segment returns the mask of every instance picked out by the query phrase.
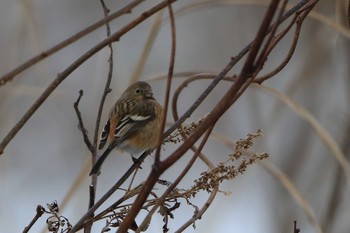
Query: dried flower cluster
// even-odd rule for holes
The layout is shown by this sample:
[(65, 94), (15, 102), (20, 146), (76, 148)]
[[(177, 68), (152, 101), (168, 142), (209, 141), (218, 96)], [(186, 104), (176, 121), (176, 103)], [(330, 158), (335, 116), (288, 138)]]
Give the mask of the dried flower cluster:
[(164, 139), (163, 143), (167, 143), (169, 142), (175, 144), (179, 143), (184, 141), (184, 137), (185, 138), (191, 135), (194, 130), (202, 123), (205, 118), (205, 117), (200, 119), (196, 122), (192, 122), (188, 125), (184, 124), (182, 124), (170, 135), (166, 138)]
[(47, 204), (47, 206), (48, 210), (42, 207), (42, 209), (46, 214), (50, 214), (51, 216), (47, 218), (46, 223), (47, 223), (48, 231), (58, 233), (58, 232), (62, 233), (67, 232), (71, 229), (72, 226), (67, 218), (59, 215), (59, 210), (58, 205), (56, 201), (52, 201), (54, 202)]
[[(222, 182), (226, 180), (231, 180), (239, 174), (243, 174), (248, 166), (254, 163), (258, 160), (266, 159), (269, 155), (266, 153), (242, 153), (246, 150), (250, 149), (253, 145), (255, 139), (262, 136), (261, 131), (262, 130), (258, 130), (257, 133), (248, 134), (246, 138), (238, 140), (235, 144), (235, 149), (233, 153), (229, 154), (227, 161), (219, 163), (216, 167), (208, 171), (202, 173), (200, 178), (196, 180), (194, 185), (192, 188), (193, 192), (192, 193), (193, 197), (201, 190), (205, 190), (210, 193), (212, 189), (216, 187)], [(234, 165), (233, 162), (238, 162), (238, 165)]]
[[(120, 208), (118, 212), (112, 211), (112, 214), (108, 216), (107, 217), (107, 218), (105, 226), (101, 231), (102, 232), (109, 232), (111, 229), (119, 226), (125, 217), (128, 212), (130, 207), (129, 206), (125, 206), (121, 208)], [(135, 222), (135, 226), (131, 228), (133, 229), (137, 229), (137, 226)]]
[[(198, 207), (191, 202), (191, 198), (193, 198), (201, 191), (211, 192), (214, 188), (218, 187), (221, 182), (234, 179), (236, 176), (245, 172), (247, 167), (259, 160), (268, 158), (268, 153), (256, 153), (252, 152), (246, 153), (254, 144), (254, 140), (255, 140), (263, 135), (259, 129), (257, 132), (248, 134), (246, 138), (238, 140), (235, 144), (233, 153), (228, 155), (228, 159), (224, 162), (219, 163), (216, 167), (208, 171), (203, 172), (199, 178), (194, 181), (194, 185), (189, 189), (185, 189), (176, 187), (172, 190), (164, 201), (160, 206), (158, 213), (163, 217), (163, 232), (168, 232), (169, 230), (168, 225), (169, 219), (173, 219), (175, 210), (185, 203), (194, 209), (193, 214), (196, 215), (199, 209)], [(105, 231), (110, 230), (111, 227), (118, 227), (123, 220), (131, 204), (121, 206), (117, 207), (102, 218), (109, 218), (106, 221)], [(143, 207), (144, 210), (149, 211), (156, 204), (158, 197), (156, 193), (152, 192), (151, 194), (154, 198), (147, 200)], [(201, 121), (200, 121), (189, 126), (182, 126), (180, 132), (175, 136), (177, 137), (183, 132), (188, 133), (192, 132)], [(128, 197), (133, 196), (140, 191), (139, 185), (136, 188), (129, 191), (124, 195)], [(173, 184), (166, 180), (158, 180), (157, 184), (168, 187)], [(144, 231), (148, 228), (149, 222), (143, 230)], [(180, 202), (181, 199), (186, 202)], [(232, 164), (237, 162), (237, 165)], [(136, 222), (134, 227), (137, 227)]]
[[(186, 189), (175, 187), (172, 190), (161, 204), (158, 213), (163, 217), (163, 232), (169, 232), (168, 226), (169, 220), (174, 218), (174, 211), (178, 209), (184, 203), (193, 208), (193, 214), (195, 217), (200, 209), (190, 201), (200, 192), (205, 191), (209, 193), (215, 188), (219, 187), (220, 183), (226, 180), (233, 180), (238, 174), (243, 174), (248, 166), (259, 160), (266, 159), (269, 155), (266, 153), (258, 153), (247, 151), (252, 148), (256, 139), (262, 136), (260, 129), (257, 132), (248, 134), (246, 138), (241, 139), (234, 143), (234, 151), (228, 155), (227, 160), (218, 164), (216, 167), (202, 173), (200, 177), (194, 181), (194, 185), (190, 188)], [(101, 232), (107, 232), (114, 228), (119, 227), (130, 209), (132, 202), (126, 203), (125, 202), (136, 195), (142, 190), (143, 183), (127, 191), (122, 198), (105, 211), (89, 220), (94, 222), (103, 219), (107, 222)], [(57, 202), (55, 201), (47, 205), (48, 210), (39, 205), (37, 211), (39, 216), (45, 213), (51, 215), (46, 220), (49, 232), (68, 232), (72, 227), (67, 218), (58, 214), (59, 210)], [(171, 136), (170, 143), (174, 138), (178, 138), (181, 133), (188, 135), (201, 123), (201, 120), (196, 123), (193, 123), (189, 126), (182, 126), (179, 130), (177, 134)], [(142, 208), (148, 212), (156, 204), (159, 198), (156, 191), (150, 193), (154, 197), (146, 201)], [(158, 185), (169, 187), (173, 184), (166, 180), (158, 180)], [(141, 231), (146, 231), (151, 221), (151, 216), (146, 224)], [(138, 225), (135, 221), (131, 227), (132, 230), (138, 229)], [(192, 223), (193, 227), (195, 227), (195, 222)]]

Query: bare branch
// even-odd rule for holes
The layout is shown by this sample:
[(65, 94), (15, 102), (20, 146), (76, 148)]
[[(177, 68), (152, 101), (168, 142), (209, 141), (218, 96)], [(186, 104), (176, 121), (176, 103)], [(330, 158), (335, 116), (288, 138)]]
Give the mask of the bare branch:
[(13, 70), (4, 75), (0, 79), (0, 86), (5, 84), (8, 82), (13, 80), (13, 78), (25, 70), (53, 54), (69, 45), (102, 26), (107, 22), (109, 22), (125, 14), (131, 13), (132, 9), (141, 3), (146, 0), (134, 0), (126, 6), (110, 15), (108, 17), (101, 20), (93, 24), (63, 41), (54, 46), (47, 50), (35, 56)]
[(36, 209), (36, 214), (32, 220), (26, 228), (25, 226), (25, 230), (24, 228), (23, 233), (27, 233), (35, 223), (45, 212), (44, 208), (40, 205), (38, 205)]
[(83, 96), (83, 90), (81, 90), (80, 89), (79, 94), (77, 101), (74, 103), (74, 107), (79, 123), (79, 129), (81, 130), (84, 140), (85, 143), (90, 152), (93, 153), (94, 149), (94, 147), (91, 143), (88, 137), (88, 134), (83, 122), (81, 114), (78, 106), (79, 106), (80, 101), (82, 96)]
[(170, 95), (170, 91), (173, 74), (174, 68), (176, 49), (176, 35), (175, 20), (173, 10), (169, 0), (168, 9), (170, 18), (171, 26), (171, 39), (172, 37), (171, 43), (172, 41), (171, 48), (171, 53), (170, 62), (168, 70), (168, 74), (164, 104), (160, 128), (160, 132), (159, 136), (157, 140), (157, 146), (155, 154), (155, 164), (159, 163), (160, 159), (160, 151), (163, 140), (163, 134), (165, 127), (166, 118), (167, 114)]
[(0, 155), (3, 154), (4, 149), (7, 145), (29, 119), (56, 88), (63, 81), (77, 68), (92, 56), (103, 48), (111, 43), (118, 41), (123, 35), (154, 14), (168, 5), (168, 1), (173, 2), (177, 0), (165, 0), (158, 4), (153, 7), (147, 11), (143, 12), (140, 16), (133, 20), (118, 31), (105, 39), (92, 48), (74, 62), (61, 73), (60, 72), (57, 76), (40, 96), (27, 111), (17, 123), (10, 131), (0, 143)]

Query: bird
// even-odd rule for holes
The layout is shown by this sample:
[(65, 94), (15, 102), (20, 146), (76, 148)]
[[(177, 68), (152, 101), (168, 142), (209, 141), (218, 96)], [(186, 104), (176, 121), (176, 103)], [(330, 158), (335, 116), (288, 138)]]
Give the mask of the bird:
[(108, 140), (109, 145), (105, 151), (98, 159), (92, 168), (90, 175), (97, 174), (99, 173), (102, 165), (111, 150), (114, 148), (121, 151), (125, 151), (130, 153), (134, 162), (135, 160), (134, 155), (156, 147), (157, 142), (160, 132), (160, 127), (162, 115), (162, 107), (153, 96), (153, 92), (151, 86), (146, 82), (138, 81), (128, 87), (110, 110), (109, 116), (100, 135), (100, 139), (98, 147), (99, 150), (103, 149)]

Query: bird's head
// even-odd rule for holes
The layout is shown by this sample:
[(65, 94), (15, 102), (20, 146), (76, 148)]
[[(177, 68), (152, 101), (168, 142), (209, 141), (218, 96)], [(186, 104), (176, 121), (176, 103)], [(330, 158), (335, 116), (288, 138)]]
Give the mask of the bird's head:
[(140, 81), (129, 86), (123, 94), (123, 96), (126, 96), (140, 100), (150, 99), (154, 100), (153, 94), (151, 86), (148, 83)]

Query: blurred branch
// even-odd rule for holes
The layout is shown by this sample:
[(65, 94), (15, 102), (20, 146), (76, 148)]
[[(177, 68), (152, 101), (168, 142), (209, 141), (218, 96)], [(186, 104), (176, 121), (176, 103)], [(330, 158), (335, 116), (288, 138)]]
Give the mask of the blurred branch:
[(348, 0), (348, 10), (347, 14), (348, 22), (348, 26), (350, 29), (350, 0)]
[[(331, 192), (329, 199), (326, 203), (326, 211), (324, 211), (324, 217), (322, 222), (327, 232), (331, 232), (335, 230), (337, 217), (342, 205), (341, 205), (344, 193), (346, 190), (346, 186), (344, 186), (345, 181), (341, 166), (338, 163), (335, 169), (335, 176), (332, 178), (334, 182), (330, 182), (332, 187), (330, 188)], [(350, 134), (350, 123), (344, 131), (343, 142), (341, 143), (346, 159), (349, 160), (350, 152), (350, 146), (349, 142)]]
[[(174, 117), (176, 121), (172, 127), (159, 137), (155, 160), (152, 170), (134, 203), (128, 211), (123, 221), (119, 227), (118, 232), (125, 232), (129, 229), (140, 209), (144, 207), (148, 197), (155, 185), (161, 175), (176, 162), (191, 148), (195, 151), (191, 161), (176, 180), (157, 201), (152, 211), (154, 212), (157, 207), (162, 205), (167, 196), (192, 166), (208, 138), (212, 129), (220, 118), (235, 102), (244, 92), (251, 83), (257, 81), (256, 77), (262, 69), (265, 62), (272, 50), (281, 39), (290, 29), (293, 24), (289, 24), (284, 31), (276, 35), (279, 25), (290, 16), (294, 14), (299, 14), (298, 10), (302, 9), (305, 13), (305, 18), (311, 9), (310, 3), (316, 4), (317, 1), (301, 1), (289, 11), (284, 14), (283, 13), (286, 2), (285, 0), (277, 17), (275, 17), (279, 4), (279, 0), (273, 0), (268, 9), (254, 41), (247, 45), (237, 57), (233, 57), (225, 68), (219, 74), (215, 76), (212, 82), (196, 101), (180, 118), (175, 117), (175, 111), (177, 116), (177, 110), (173, 110)], [(176, 0), (167, 0), (157, 5), (144, 13), (114, 34), (110, 35), (108, 23), (107, 28), (108, 37), (86, 53), (60, 74), (56, 78), (38, 99), (6, 137), (0, 145), (0, 155), (9, 142), (31, 116), (61, 82), (72, 72), (98, 51), (106, 46), (110, 46), (109, 72), (104, 92), (101, 101), (95, 129), (94, 141), (95, 150), (92, 155), (96, 157), (96, 149), (99, 125), (104, 101), (107, 95), (110, 90), (109, 85), (112, 75), (113, 65), (113, 52), (111, 44), (117, 40), (131, 29), (153, 14), (168, 6), (171, 23), (172, 35), (172, 46), (166, 92), (165, 109), (161, 129), (163, 133), (165, 126), (166, 112), (168, 107), (170, 88), (173, 74), (176, 48), (175, 21), (171, 6), (170, 4)], [(181, 145), (168, 157), (161, 161), (160, 158), (160, 148), (162, 140), (186, 120), (195, 110), (222, 79), (234, 81), (229, 89), (218, 103), (210, 112), (203, 121)], [(92, 187), (90, 197), (91, 203), (87, 212), (69, 232), (74, 232), (85, 227), (86, 232), (92, 229), (88, 227), (92, 225), (94, 211), (121, 186), (134, 170), (139, 167), (144, 158), (151, 152), (147, 150), (136, 163), (132, 165), (120, 180), (99, 200), (94, 204), (95, 189)], [(178, 229), (179, 232), (184, 230), (203, 214), (210, 205), (214, 198), (218, 188), (216, 186), (209, 198), (201, 210), (191, 219)], [(228, 78), (226, 75), (239, 60), (249, 52), (248, 56), (239, 75), (234, 75)], [(284, 67), (294, 52), (293, 44), (286, 59), (286, 63), (282, 63), (276, 70)], [(195, 149), (193, 146), (203, 135), (204, 138), (200, 145), (199, 149)], [(97, 176), (91, 181), (96, 188)], [(106, 18), (108, 11), (102, 0)], [(149, 216), (145, 220), (140, 229), (148, 222)], [(77, 107), (80, 100), (82, 92), (77, 101)], [(293, 40), (296, 46), (298, 38)], [(276, 18), (275, 23), (272, 23), (274, 18)], [(176, 105), (177, 98), (174, 97)], [(119, 199), (122, 201), (127, 197)]]
[[(136, 216), (139, 212), (148, 196), (161, 174), (183, 156), (186, 151), (193, 145), (206, 130), (209, 127), (214, 126), (217, 121), (222, 115), (235, 101), (238, 97), (254, 78), (252, 75), (256, 73), (263, 65), (254, 63), (255, 58), (259, 55), (258, 53), (266, 34), (268, 30), (279, 1), (276, 0), (271, 2), (270, 6), (266, 14), (262, 24), (254, 41), (251, 50), (240, 74), (237, 80), (225, 94), (216, 107), (212, 110), (198, 127), (187, 140), (172, 153), (169, 157), (158, 163), (153, 165), (150, 175), (145, 182), (144, 189), (142, 190), (129, 210), (124, 220), (121, 224), (117, 232), (126, 232), (130, 227)], [(263, 54), (265, 50), (260, 53)]]
[(310, 223), (318, 233), (325, 233), (320, 224), (310, 204), (309, 203), (302, 194), (288, 177), (279, 169), (271, 163), (265, 161), (261, 161), (261, 163), (265, 169), (267, 171), (274, 177), (287, 189), (289, 193), (304, 211)]
[(36, 214), (32, 220), (29, 225), (24, 228), (23, 233), (27, 233), (36, 222), (45, 212), (44, 208), (40, 205), (38, 205), (36, 209)]
[(284, 94), (272, 88), (267, 86), (261, 85), (260, 88), (274, 95), (281, 101), (289, 107), (297, 114), (307, 122), (315, 131), (321, 140), (327, 148), (331, 153), (343, 170), (346, 177), (348, 186), (350, 187), (350, 165), (349, 161), (347, 161), (346, 157), (335, 140), (329, 133), (329, 132), (325, 130), (315, 117), (309, 113), (306, 109), (298, 104), (290, 98)]
[[(318, 233), (325, 233), (321, 226), (314, 212), (314, 211), (309, 203), (291, 180), (287, 176), (287, 175), (272, 163), (266, 160), (260, 162), (263, 168), (271, 175), (278, 180), (281, 185), (283, 186), (299, 205), (302, 208), (310, 223), (315, 229)], [(215, 131), (214, 136), (219, 142), (234, 150), (235, 144), (225, 136), (216, 132)]]
[(297, 226), (297, 221), (294, 221), (293, 233), (300, 233), (300, 230)]
[(118, 41), (122, 36), (155, 13), (167, 6), (168, 1), (173, 2), (177, 0), (165, 0), (146, 11), (119, 30), (99, 43), (88, 51), (69, 66), (61, 73), (60, 72), (57, 76), (40, 96), (27, 111), (5, 137), (0, 144), (0, 155), (3, 154), (4, 149), (7, 145), (13, 138), (28, 120), (51, 94), (61, 82), (65, 80), (71, 73), (92, 56), (103, 48), (111, 43)]
[(149, 155), (150, 151), (145, 151), (133, 164), (124, 174), (104, 195), (95, 203), (95, 205), (90, 208), (81, 218), (71, 229), (68, 233), (76, 232), (77, 231), (83, 228), (86, 220), (90, 218), (92, 213), (104, 203), (117, 189), (119, 189), (122, 184), (126, 181), (136, 168), (140, 167), (141, 164), (145, 157)]
[[(218, 6), (225, 7), (226, 5), (243, 6), (247, 5), (250, 6), (254, 5), (255, 6), (264, 6), (268, 5), (269, 1), (258, 1), (254, 0), (250, 1), (246, 0), (241, 1), (233, 0), (210, 0), (206, 1), (202, 1), (187, 5), (177, 10), (175, 13), (178, 16), (182, 16), (186, 14), (191, 13), (202, 8), (208, 8)], [(326, 15), (320, 13), (314, 10), (309, 13), (308, 17), (316, 20), (328, 26), (348, 39), (350, 39), (350, 31), (344, 26), (339, 24), (334, 20)], [(291, 9), (296, 7), (290, 3), (287, 5), (287, 9)], [(307, 0), (298, 2), (304, 5)], [(314, 6), (314, 1), (310, 3)]]
[(125, 14), (131, 13), (132, 9), (141, 3), (146, 0), (135, 0), (130, 3), (121, 9), (113, 13), (107, 17), (91, 25), (86, 28), (54, 46), (47, 50), (35, 56), (13, 70), (4, 75), (0, 79), (0, 86), (5, 84), (8, 82), (13, 80), (13, 78), (25, 70), (42, 60), (53, 54), (69, 45), (102, 26), (107, 22), (111, 21)]
[(133, 83), (139, 80), (141, 75), (143, 71), (151, 50), (153, 46), (155, 40), (161, 26), (162, 20), (163, 10), (157, 13), (154, 18), (149, 34), (141, 55), (134, 69), (130, 79), (130, 83)]

